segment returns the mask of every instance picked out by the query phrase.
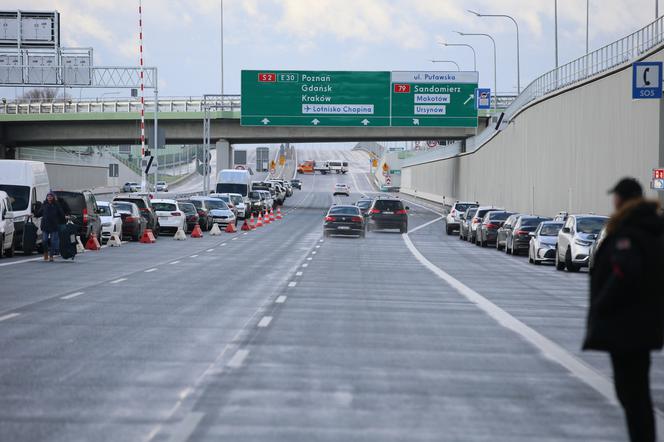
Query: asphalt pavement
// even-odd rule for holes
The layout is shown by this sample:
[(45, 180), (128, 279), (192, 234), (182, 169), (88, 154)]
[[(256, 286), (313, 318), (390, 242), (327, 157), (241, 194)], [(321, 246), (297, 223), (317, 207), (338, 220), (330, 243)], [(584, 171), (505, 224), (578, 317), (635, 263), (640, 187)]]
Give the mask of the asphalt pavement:
[[(156, 244), (130, 244), (83, 254), (73, 262), (46, 263), (18, 257), (0, 264), (0, 440), (18, 441), (626, 441), (622, 415), (611, 396), (607, 358), (601, 354), (582, 354), (579, 350), (585, 319), (587, 275), (556, 272), (553, 268), (527, 265), (528, 260), (473, 246), (446, 235), (435, 206), (419, 201), (410, 201), (409, 235), (392, 232), (369, 232), (366, 238), (322, 237), (322, 221), (327, 207), (374, 193), (367, 176), (362, 152), (342, 153), (353, 169), (349, 175), (300, 176), (304, 185), (283, 207), (284, 219), (251, 232), (177, 241), (161, 236)], [(658, 406), (663, 406), (661, 357), (654, 362), (653, 387)], [(331, 196), (336, 182), (348, 182), (354, 194), (348, 198)]]

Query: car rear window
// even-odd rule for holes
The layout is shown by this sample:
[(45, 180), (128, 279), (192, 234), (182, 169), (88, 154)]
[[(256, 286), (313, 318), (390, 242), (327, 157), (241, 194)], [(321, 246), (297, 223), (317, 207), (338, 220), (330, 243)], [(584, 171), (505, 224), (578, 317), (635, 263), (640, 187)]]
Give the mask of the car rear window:
[(371, 205), (371, 201), (367, 200), (362, 200), (360, 201), (359, 201), (355, 204), (360, 208), (365, 209), (369, 207)]
[(374, 208), (381, 210), (394, 211), (403, 209), (403, 203), (398, 200), (376, 200), (374, 204)]
[(472, 208), (468, 210), (467, 211), (467, 218), (469, 219), (473, 217), (477, 211), (477, 209), (476, 208)]
[(577, 218), (577, 231), (581, 233), (590, 234), (598, 234), (607, 222), (607, 218), (595, 217), (586, 217), (582, 218)]
[(202, 207), (202, 202), (197, 200), (190, 200), (192, 201), (187, 201), (194, 205), (197, 209), (201, 209)]
[(130, 213), (132, 213), (132, 208), (131, 204), (127, 203), (123, 203), (118, 202), (114, 203), (116, 210), (117, 210), (121, 212)]
[(543, 236), (557, 236), (559, 232), (562, 227), (562, 223), (558, 224), (547, 224), (543, 225), (541, 230), (540, 231), (540, 235)]
[(330, 215), (359, 215), (360, 213), (359, 208), (350, 206), (344, 206), (340, 207), (332, 207), (329, 212)]
[(489, 213), (489, 219), (495, 221), (503, 221), (507, 219), (510, 215), (509, 213), (505, 212), (492, 212), (494, 213)]
[(117, 201), (123, 201), (130, 202), (135, 204), (141, 209), (147, 208), (145, 201), (141, 198), (131, 199), (133, 198), (118, 198), (114, 200)]
[(233, 195), (232, 197), (231, 195), (231, 200), (232, 200), (234, 204), (242, 204), (244, 201), (242, 197), (238, 195)]
[(459, 212), (465, 212), (468, 208), (473, 207), (477, 207), (477, 205), (469, 204), (462, 204), (458, 203), (455, 205), (455, 209)]
[(492, 210), (493, 209), (481, 209), (483, 210), (478, 210), (474, 216), (479, 218), (483, 218), (486, 214), (488, 212)]
[(157, 202), (153, 202), (153, 209), (156, 211), (160, 211), (169, 212), (177, 210), (177, 206), (175, 204), (169, 203)]
[(60, 202), (64, 209), (65, 213), (78, 214), (82, 214), (84, 208), (86, 208), (85, 198), (82, 193), (70, 192), (57, 191), (55, 193), (57, 198)]
[(197, 214), (197, 212), (195, 206), (191, 203), (180, 203), (179, 205), (182, 211), (186, 214), (190, 215)]
[(227, 210), (229, 209), (227, 205), (223, 200), (219, 200), (215, 199), (216, 200), (206, 200), (206, 203), (209, 208), (214, 209), (223, 210)]
[(520, 223), (522, 228), (523, 227), (530, 227), (532, 226), (537, 227), (543, 220), (539, 218), (522, 218)]

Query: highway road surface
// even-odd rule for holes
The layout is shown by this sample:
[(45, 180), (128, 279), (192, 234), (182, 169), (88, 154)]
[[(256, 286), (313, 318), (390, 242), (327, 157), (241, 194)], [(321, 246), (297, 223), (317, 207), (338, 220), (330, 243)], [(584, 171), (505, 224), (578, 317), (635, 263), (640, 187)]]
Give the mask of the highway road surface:
[[(579, 352), (585, 319), (587, 275), (556, 272), (548, 266), (528, 266), (527, 260), (476, 247), (445, 234), (437, 207), (418, 201), (410, 201), (409, 234), (370, 231), (365, 238), (322, 238), (324, 212), (334, 202), (350, 202), (375, 193), (367, 177), (367, 156), (358, 152), (297, 152), (301, 159), (347, 158), (352, 165), (349, 175), (300, 176), (304, 187), (284, 204), (284, 219), (251, 232), (176, 241), (166, 236), (151, 245), (133, 243), (83, 254), (73, 262), (46, 263), (20, 256), (0, 262), (0, 440), (5, 441), (504, 441), (626, 441), (623, 417), (613, 398), (606, 355)], [(658, 408), (664, 409), (664, 371), (659, 357), (654, 363), (653, 386)], [(333, 197), (331, 190), (338, 181), (351, 185), (352, 197)]]

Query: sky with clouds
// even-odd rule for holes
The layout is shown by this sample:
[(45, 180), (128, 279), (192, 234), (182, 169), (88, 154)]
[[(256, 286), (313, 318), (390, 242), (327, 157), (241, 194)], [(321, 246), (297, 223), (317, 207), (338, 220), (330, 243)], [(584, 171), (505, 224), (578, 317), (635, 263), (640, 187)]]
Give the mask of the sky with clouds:
[[(482, 37), (459, 37), (454, 31), (490, 33), (496, 39), (498, 58), (498, 92), (516, 93), (516, 46), (514, 25), (509, 20), (476, 17), (465, 10), (472, 9), (485, 13), (508, 14), (514, 16), (520, 25), (522, 86), (554, 66), (554, 0), (503, 0), (499, 2), (484, 0), (224, 0), (225, 93), (239, 93), (241, 69), (382, 70), (445, 70), (454, 66), (432, 64), (429, 59), (453, 59), (466, 71), (473, 68), (472, 53), (468, 48), (443, 48), (436, 42), (467, 43), (474, 45), (477, 51), (481, 85), (493, 88), (493, 52), (490, 40)], [(159, 67), (160, 96), (195, 96), (220, 92), (220, 0), (143, 0), (145, 64)], [(138, 65), (138, 0), (3, 0), (2, 9), (57, 10), (61, 13), (61, 37), (66, 47), (94, 47), (95, 65)], [(654, 20), (656, 0), (590, 0), (590, 49), (595, 49), (632, 32)], [(585, 0), (559, 0), (559, 20), (560, 62), (564, 63), (585, 54)], [(86, 95), (99, 96), (102, 92), (91, 90)]]

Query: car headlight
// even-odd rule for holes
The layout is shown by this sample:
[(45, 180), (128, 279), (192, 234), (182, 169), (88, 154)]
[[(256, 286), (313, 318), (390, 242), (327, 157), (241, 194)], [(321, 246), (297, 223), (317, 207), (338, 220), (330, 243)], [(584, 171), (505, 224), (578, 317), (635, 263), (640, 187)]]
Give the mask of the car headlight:
[(556, 245), (547, 243), (542, 243), (541, 245), (540, 243), (540, 248), (545, 249), (554, 249)]
[(579, 239), (576, 239), (574, 240), (575, 244), (576, 244), (580, 246), (587, 247), (591, 245), (592, 245), (592, 241), (588, 241)]

